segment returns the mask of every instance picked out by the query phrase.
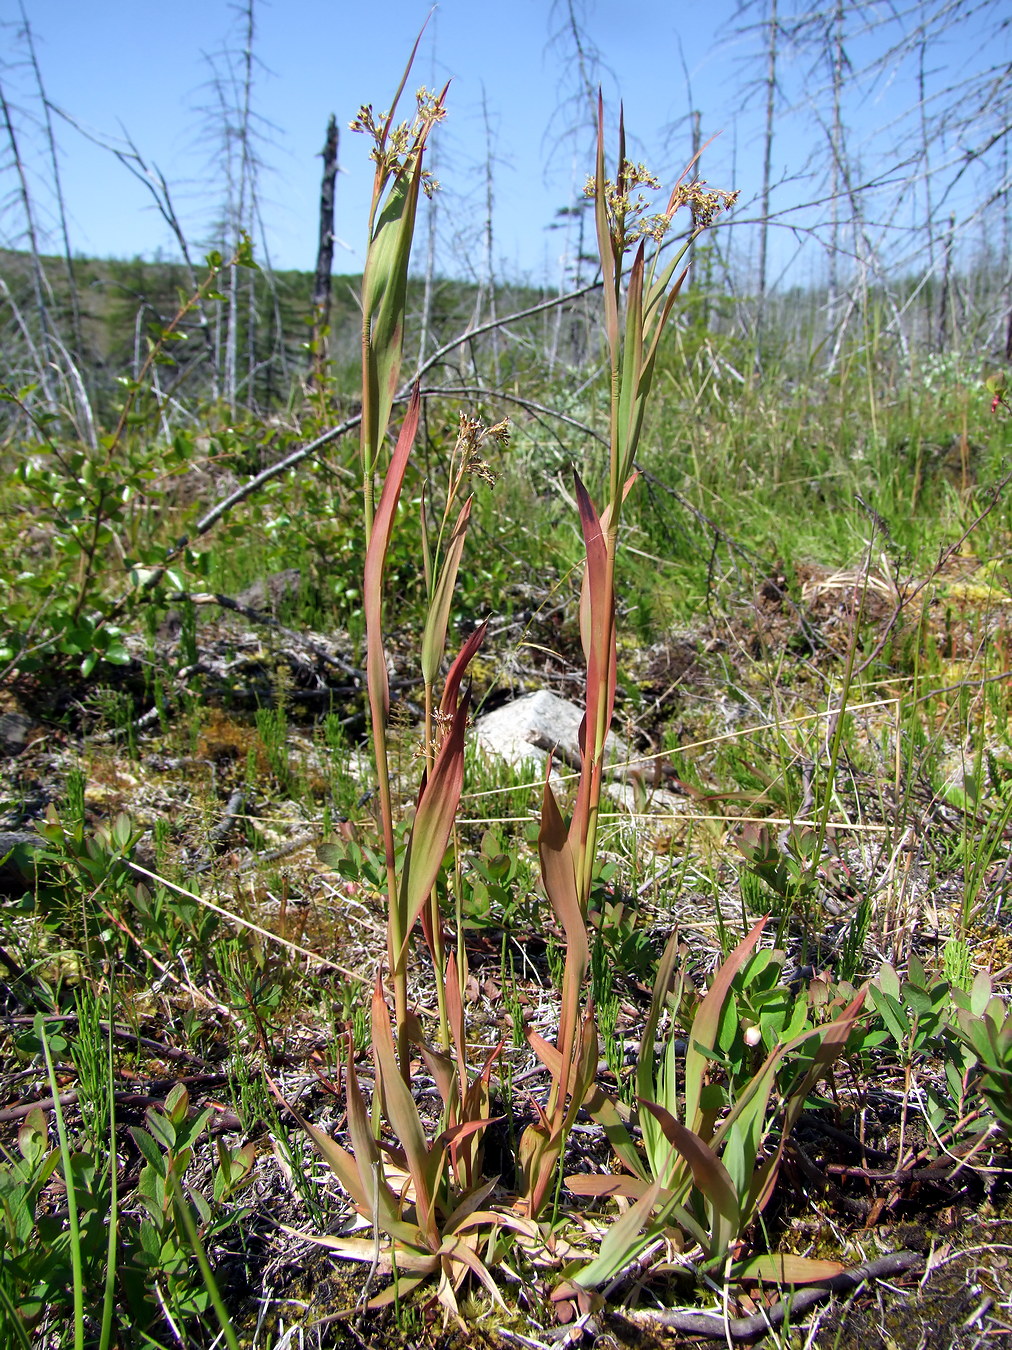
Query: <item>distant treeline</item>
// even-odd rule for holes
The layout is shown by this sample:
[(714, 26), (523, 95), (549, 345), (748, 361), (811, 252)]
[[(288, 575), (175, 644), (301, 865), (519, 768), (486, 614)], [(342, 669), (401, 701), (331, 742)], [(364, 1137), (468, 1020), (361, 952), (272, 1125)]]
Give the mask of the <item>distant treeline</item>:
[[(121, 379), (137, 377), (149, 349), (208, 275), (206, 267), (194, 275), (184, 263), (168, 261), (74, 259), (69, 269), (66, 260), (0, 249), (0, 283), (3, 287), (4, 380), (11, 388), (36, 382), (51, 347), (49, 364), (61, 369), (71, 363), (98, 408), (114, 397)], [(230, 315), (235, 314), (234, 355), (236, 396), (244, 406), (267, 408), (289, 399), (294, 388), (309, 381), (314, 370), (312, 272), (237, 269), (238, 304), (211, 297), (193, 308), (178, 325), (183, 338), (168, 345), (156, 377), (166, 398), (180, 392), (189, 400), (222, 397)], [(410, 357), (417, 358), (420, 333), (429, 352), (486, 320), (488, 295), (476, 284), (442, 279), (409, 282), (409, 309), (415, 316), (408, 339)], [(329, 384), (336, 392), (354, 397), (361, 379), (360, 275), (335, 275), (332, 280), (329, 330), (324, 336)], [(498, 287), (493, 305), (502, 314), (532, 306), (549, 294), (531, 287)], [(223, 272), (217, 294), (228, 282)]]

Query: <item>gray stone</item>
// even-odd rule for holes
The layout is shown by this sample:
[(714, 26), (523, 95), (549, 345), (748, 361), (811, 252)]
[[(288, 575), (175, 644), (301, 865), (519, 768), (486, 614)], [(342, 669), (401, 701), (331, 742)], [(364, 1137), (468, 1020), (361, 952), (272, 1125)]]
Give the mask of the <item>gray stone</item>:
[(686, 799), (662, 788), (635, 785), (631, 782), (605, 784), (604, 791), (609, 798), (632, 814), (641, 814), (649, 817), (680, 816), (685, 815)]
[(237, 603), (247, 608), (265, 612), (276, 618), (280, 606), (289, 601), (297, 598), (301, 587), (301, 570), (291, 568), (270, 575), (256, 581), (235, 597)]
[(21, 893), (31, 885), (34, 873), (33, 854), (45, 846), (45, 841), (34, 831), (0, 831), (0, 893), (9, 895)]
[[(543, 771), (549, 751), (553, 754), (553, 767), (562, 770), (580, 770), (579, 731), (584, 711), (578, 706), (544, 689), (522, 697), (478, 719), (475, 729), (478, 742), (488, 753), (504, 759), (515, 766), (529, 761)], [(632, 772), (646, 770), (651, 766), (633, 755), (625, 741), (610, 732), (606, 742), (606, 764), (612, 777), (625, 778)]]
[(36, 725), (30, 717), (18, 712), (8, 712), (0, 716), (0, 755), (10, 757), (17, 755), (26, 747), (29, 735)]
[[(476, 720), (476, 740), (486, 753), (506, 760), (515, 766), (529, 763), (535, 776), (543, 776), (549, 751), (553, 753), (552, 784), (558, 789), (563, 774), (572, 779), (580, 769), (579, 730), (584, 711), (578, 706), (545, 690), (524, 696)], [(685, 799), (663, 789), (653, 787), (655, 768), (653, 760), (636, 757), (622, 738), (610, 732), (606, 742), (606, 767), (611, 781), (603, 785), (606, 796), (638, 818), (636, 829), (655, 830), (664, 817), (685, 813)], [(650, 823), (653, 816), (659, 817), (658, 825)]]

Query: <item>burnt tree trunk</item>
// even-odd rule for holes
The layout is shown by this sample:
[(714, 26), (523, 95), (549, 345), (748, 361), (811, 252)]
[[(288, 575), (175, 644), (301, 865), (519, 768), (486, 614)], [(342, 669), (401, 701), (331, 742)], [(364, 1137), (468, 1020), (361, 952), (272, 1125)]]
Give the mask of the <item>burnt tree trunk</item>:
[(327, 357), (327, 331), (329, 327), (331, 299), (331, 280), (334, 246), (335, 189), (338, 164), (339, 135), (335, 117), (331, 115), (328, 124), (325, 145), (322, 153), (323, 169), (320, 198), (320, 218), (318, 251), (312, 298), (313, 329), (312, 334), (313, 369), (312, 382), (320, 384), (324, 381)]
[(954, 311), (952, 300), (952, 259), (956, 220), (955, 214), (950, 214), (949, 229), (943, 248), (943, 268), (939, 301), (938, 320), (936, 343), (938, 351), (944, 353), (948, 350), (948, 343), (954, 331), (953, 317)]
[(769, 0), (767, 51), (767, 69), (765, 81), (766, 102), (760, 216), (759, 250), (755, 334), (755, 358), (757, 369), (762, 366), (762, 333), (767, 295), (768, 243), (770, 228), (770, 210), (773, 142), (776, 123), (776, 105), (780, 27), (778, 11), (778, 0)]

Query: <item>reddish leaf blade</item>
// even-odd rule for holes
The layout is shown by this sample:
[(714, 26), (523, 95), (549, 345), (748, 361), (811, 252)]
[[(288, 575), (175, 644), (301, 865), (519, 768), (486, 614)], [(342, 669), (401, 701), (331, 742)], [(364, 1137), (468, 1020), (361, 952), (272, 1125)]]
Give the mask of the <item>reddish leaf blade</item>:
[(589, 959), (589, 947), (585, 921), (579, 899), (572, 845), (550, 784), (551, 761), (549, 761), (544, 788), (538, 846), (543, 885), (556, 917), (563, 928), (567, 943), (567, 961), (574, 960), (581, 969), (581, 978)]
[(456, 711), (458, 694), (461, 682), (469, 664), (483, 643), (490, 619), (486, 618), (467, 638), (449, 670), (441, 702), (441, 712), (448, 717), (452, 717)]
[[(583, 766), (570, 828), (570, 835), (577, 857), (581, 859), (588, 842), (591, 816), (599, 801), (605, 741), (610, 727), (614, 704), (616, 673), (616, 649), (613, 587), (609, 572), (609, 563), (605, 529), (579, 476), (574, 475), (587, 561), (585, 569), (580, 608), (581, 638), (587, 663), (586, 711), (580, 737)], [(589, 883), (582, 870), (590, 864), (581, 863), (581, 878), (585, 888)]]
[(363, 591), (363, 604), (367, 629), (367, 682), (374, 721), (385, 721), (389, 708), (389, 688), (382, 632), (382, 608), (383, 574), (397, 506), (410, 454), (417, 431), (420, 407), (418, 384), (413, 388), (408, 410), (385, 479), (365, 559)]
[[(463, 783), (464, 761), (464, 745), (469, 699), (466, 695), (454, 710), (451, 726), (439, 750), (431, 777), (424, 783), (417, 807), (403, 866), (400, 897), (403, 925), (403, 941), (396, 960), (403, 963), (410, 930), (428, 898), (440, 871), (458, 806)], [(485, 623), (470, 636), (447, 677), (447, 690), (453, 690), (454, 697), (467, 666), (483, 640), (485, 629)]]
[(709, 1053), (716, 1047), (720, 1015), (733, 979), (758, 941), (767, 922), (765, 918), (758, 922), (722, 964), (716, 973), (709, 989), (696, 1011), (685, 1061), (685, 1119), (690, 1128), (698, 1128), (700, 1120), (699, 1102)]
[(420, 1228), (434, 1246), (438, 1235), (435, 1219), (431, 1159), (418, 1111), (408, 1087), (399, 1071), (390, 1020), (383, 993), (381, 981), (378, 975), (372, 997), (372, 1043), (377, 1075), (377, 1083), (393, 1131), (403, 1151), (414, 1186), (416, 1210)]
[(580, 1014), (580, 991), (589, 963), (589, 945), (585, 920), (580, 900), (572, 848), (550, 784), (551, 760), (547, 767), (538, 844), (543, 882), (554, 912), (565, 933), (566, 951), (558, 1034), (561, 1069), (558, 1075), (553, 1074), (550, 1114), (563, 1103), (567, 1094), (576, 1090), (571, 1083), (571, 1076), (578, 1068), (578, 1037)]
[(452, 952), (447, 960), (445, 985), (447, 1014), (457, 1065), (457, 1070), (462, 1092), (467, 1079), (465, 1021), (460, 989), (460, 981), (456, 958)]
[(657, 1119), (665, 1136), (679, 1155), (686, 1161), (692, 1173), (694, 1184), (706, 1199), (711, 1209), (711, 1256), (723, 1255), (738, 1235), (740, 1216), (738, 1200), (731, 1178), (720, 1160), (700, 1137), (680, 1124), (669, 1112), (655, 1103), (644, 1101), (640, 1104)]
[(638, 1177), (622, 1175), (575, 1174), (565, 1177), (565, 1184), (573, 1194), (597, 1198), (623, 1197), (633, 1199), (640, 1199), (653, 1184)]

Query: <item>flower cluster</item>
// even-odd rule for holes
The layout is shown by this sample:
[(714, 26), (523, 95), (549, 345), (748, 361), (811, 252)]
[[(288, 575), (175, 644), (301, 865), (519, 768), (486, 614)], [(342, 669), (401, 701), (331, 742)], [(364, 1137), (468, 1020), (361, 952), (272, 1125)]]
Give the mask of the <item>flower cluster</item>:
[(510, 433), (509, 419), (505, 418), (488, 427), (478, 419), (461, 412), (453, 459), (460, 464), (458, 480), (465, 475), (479, 478), (490, 486), (494, 486), (497, 476), (484, 458), (483, 452), (488, 444), (494, 440), (502, 450), (508, 446)]
[[(370, 157), (388, 173), (399, 177), (423, 146), (432, 127), (446, 116), (441, 97), (423, 87), (416, 92), (416, 112), (413, 120), (391, 125), (391, 112), (385, 112), (377, 118), (371, 105), (362, 105), (358, 114), (349, 125), (350, 131), (371, 136), (375, 144)], [(439, 187), (438, 181), (426, 170), (422, 171), (422, 189), (429, 198)]]
[(676, 186), (668, 210), (673, 215), (681, 206), (688, 206), (692, 213), (694, 226), (698, 228), (706, 228), (710, 226), (717, 215), (731, 209), (739, 197), (739, 191), (728, 192), (720, 189), (705, 190), (707, 186), (705, 180), (696, 180), (689, 183), (681, 183)]
[[(657, 192), (661, 183), (643, 164), (623, 160), (616, 181), (607, 178), (604, 185), (605, 206), (613, 239), (619, 251), (624, 251), (641, 239), (648, 237), (659, 243), (663, 240), (677, 211), (683, 207), (691, 209), (694, 230), (709, 227), (717, 215), (733, 206), (739, 194), (716, 189), (708, 189), (705, 180), (679, 181), (672, 193), (665, 212), (649, 213), (650, 200), (641, 189)], [(584, 195), (594, 198), (597, 190), (594, 178), (588, 178)]]
[[(622, 250), (644, 237), (649, 237), (660, 243), (670, 226), (670, 216), (665, 213), (648, 213), (650, 199), (639, 189), (647, 189), (651, 192), (660, 191), (661, 183), (644, 165), (623, 159), (616, 181), (607, 178), (604, 187), (605, 206), (612, 236)], [(592, 198), (596, 196), (596, 182), (591, 176), (585, 185), (585, 195)]]

